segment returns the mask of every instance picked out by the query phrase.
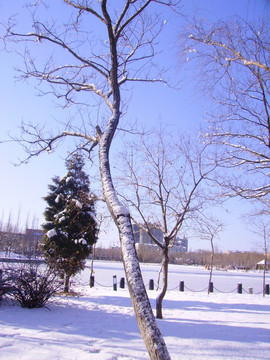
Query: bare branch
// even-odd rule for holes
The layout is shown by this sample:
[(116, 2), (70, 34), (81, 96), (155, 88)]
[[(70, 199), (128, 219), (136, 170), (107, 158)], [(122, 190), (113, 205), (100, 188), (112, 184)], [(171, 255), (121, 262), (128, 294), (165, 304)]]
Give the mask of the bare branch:
[(202, 72), (207, 86), (218, 105), (215, 112), (208, 114), (210, 125), (204, 135), (217, 146), (217, 157), (221, 166), (238, 172), (240, 176), (234, 177), (229, 170), (218, 182), (224, 186), (231, 189), (231, 195), (237, 188), (237, 194), (244, 197), (260, 198), (269, 195), (270, 134), (270, 75), (269, 71), (270, 67), (269, 19), (260, 18), (252, 22), (246, 22), (236, 17), (226, 22), (220, 22), (209, 27), (195, 21), (191, 28), (186, 53), (193, 59), (203, 64)]
[(76, 3), (73, 1), (68, 0), (64, 0), (64, 2), (76, 9), (77, 9), (81, 12), (82, 11), (88, 12), (92, 14), (96, 17), (103, 22), (105, 22), (105, 19), (92, 8), (93, 7), (84, 6), (81, 4)]
[[(24, 79), (33, 78), (38, 80), (40, 85), (47, 84), (58, 99), (65, 99), (67, 105), (77, 103), (77, 96), (88, 105), (92, 101), (87, 94), (92, 93), (101, 102), (99, 110), (102, 117), (106, 119), (101, 129), (97, 123), (95, 136), (90, 135), (93, 129), (83, 121), (81, 128), (68, 123), (64, 130), (55, 135), (51, 131), (47, 132), (40, 126), (30, 125), (22, 127), (23, 135), (18, 141), (26, 148), (27, 160), (45, 151), (50, 151), (62, 139), (71, 136), (81, 140), (78, 146), (90, 152), (98, 143), (99, 157), (99, 168), (104, 198), (109, 211), (119, 231), (119, 239), (121, 244), (124, 267), (137, 321), (151, 359), (170, 359), (164, 340), (155, 320), (143, 281), (136, 253), (129, 209), (121, 202), (115, 190), (110, 165), (110, 148), (121, 118), (122, 105), (121, 96), (122, 85), (132, 81), (162, 81), (159, 75), (163, 70), (151, 63), (156, 53), (154, 42), (163, 25), (158, 26), (159, 19), (151, 12), (150, 16), (145, 12), (150, 3), (164, 5), (170, 5), (173, 1), (127, 0), (116, 5), (103, 0), (99, 1), (83, 0), (64, 0), (65, 4), (75, 12), (61, 23), (61, 15), (55, 20), (40, 21), (38, 17), (40, 8), (30, 11), (34, 31), (28, 32), (16, 31), (17, 26), (9, 25), (6, 31), (5, 42), (13, 42), (17, 47), (19, 43), (29, 44), (30, 50), (26, 49), (25, 68), (22, 72)], [(91, 25), (94, 19), (99, 25), (92, 34)], [(44, 43), (46, 53), (39, 50), (44, 48)], [(48, 59), (42, 58), (49, 53)], [(45, 87), (44, 94), (49, 93)], [(58, 2), (52, 2), (52, 7)]]

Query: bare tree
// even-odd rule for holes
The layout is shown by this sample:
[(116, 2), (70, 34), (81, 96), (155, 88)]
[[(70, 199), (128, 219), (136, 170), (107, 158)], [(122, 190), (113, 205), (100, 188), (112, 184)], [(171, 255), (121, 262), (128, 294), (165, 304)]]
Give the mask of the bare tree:
[(10, 256), (12, 252), (16, 253), (22, 253), (26, 245), (23, 233), (22, 226), (20, 219), (21, 214), (19, 209), (16, 222), (14, 222), (13, 217), (12, 211), (10, 211), (6, 224), (3, 219), (0, 223), (0, 250), (6, 252), (6, 255)]
[(269, 262), (268, 261), (268, 255), (270, 243), (269, 229), (269, 225), (267, 216), (269, 216), (269, 213), (265, 215), (265, 211), (261, 211), (254, 214), (252, 214), (249, 218), (253, 226), (252, 227), (252, 231), (261, 238), (261, 241), (257, 241), (256, 244), (257, 247), (263, 250), (264, 257), (263, 274), (263, 296), (265, 296), (266, 284), (266, 273), (268, 266)]
[[(219, 158), (223, 160), (222, 166), (226, 168), (222, 176), (226, 178), (219, 181), (229, 189), (230, 194), (236, 194), (248, 199), (260, 199), (265, 202), (269, 202), (270, 185), (269, 180), (270, 150), (270, 64), (269, 17), (259, 18), (253, 22), (248, 22), (236, 17), (225, 22), (219, 22), (211, 26), (195, 21), (188, 31), (186, 49), (186, 53), (190, 59), (196, 59), (199, 63), (204, 82), (217, 104), (216, 110), (209, 115), (210, 128), (206, 132), (206, 136), (212, 137), (213, 141), (219, 148)], [(231, 173), (228, 169), (232, 169)]]
[(212, 284), (212, 280), (214, 261), (215, 251), (214, 240), (217, 235), (221, 230), (222, 232), (222, 223), (218, 221), (212, 217), (213, 216), (209, 217), (204, 216), (197, 219), (196, 220), (198, 226), (197, 231), (200, 235), (200, 238), (209, 241), (211, 246), (211, 255), (209, 268), (210, 272), (209, 274), (208, 295), (212, 290), (211, 291)]
[[(64, 129), (54, 132), (45, 130), (43, 126), (22, 124), (22, 138), (16, 140), (21, 142), (27, 153), (27, 160), (43, 152), (52, 150), (61, 139), (71, 136), (81, 141), (76, 145), (90, 153), (97, 145), (99, 150), (99, 166), (104, 198), (113, 219), (118, 229), (127, 281), (138, 324), (151, 359), (170, 359), (169, 355), (164, 341), (156, 323), (143, 282), (135, 248), (129, 210), (120, 201), (115, 191), (111, 171), (109, 156), (111, 145), (120, 121), (123, 103), (121, 99), (122, 90), (128, 83), (141, 82), (162, 82), (161, 74), (154, 63), (155, 52), (155, 41), (162, 28), (162, 16), (155, 15), (155, 6), (161, 5), (171, 7), (178, 2), (171, 0), (164, 1), (156, 0), (129, 0), (117, 2), (117, 6), (106, 0), (97, 1), (83, 0), (62, 0), (63, 12), (55, 20), (54, 5), (48, 1), (39, 1), (28, 8), (32, 19), (32, 27), (30, 32), (19, 30), (11, 18), (4, 41), (7, 46), (9, 41), (16, 43), (16, 48), (20, 50), (19, 41), (28, 45), (24, 52), (25, 68), (22, 72), (22, 78), (35, 78), (41, 87), (45, 83), (43, 93), (52, 93), (67, 106), (74, 104), (99, 104), (100, 121), (88, 125), (85, 120), (80, 128), (68, 121)], [(49, 54), (52, 48), (51, 56), (44, 60), (45, 52)]]
[[(128, 170), (121, 178), (122, 185), (120, 194), (131, 209), (131, 217), (135, 224), (147, 234), (162, 251), (162, 285), (161, 290), (156, 300), (156, 318), (162, 318), (162, 302), (166, 294), (168, 281), (169, 249), (174, 246), (178, 234), (184, 223), (192, 221), (211, 201), (213, 205), (214, 199), (210, 190), (206, 190), (203, 185), (210, 177), (216, 167), (216, 162), (207, 163), (207, 153), (208, 145), (201, 142), (197, 139), (190, 138), (187, 134), (175, 140), (172, 136), (166, 135), (165, 130), (152, 132), (149, 136), (141, 136), (140, 143), (136, 138), (136, 144), (126, 145), (127, 151), (123, 156), (124, 162), (123, 167)], [(163, 238), (159, 239), (155, 232), (156, 228), (163, 234)]]

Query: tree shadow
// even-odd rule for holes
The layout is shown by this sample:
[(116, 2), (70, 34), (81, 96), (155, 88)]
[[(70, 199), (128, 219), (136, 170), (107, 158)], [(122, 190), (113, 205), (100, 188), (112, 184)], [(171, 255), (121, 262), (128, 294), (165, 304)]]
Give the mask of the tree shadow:
[(185, 300), (172, 300), (164, 299), (163, 304), (163, 308), (170, 309), (175, 309), (189, 311), (199, 310), (205, 312), (211, 311), (215, 311), (242, 313), (244, 312), (256, 314), (264, 312), (269, 314), (270, 310), (270, 305), (258, 304), (247, 304), (246, 302), (232, 303), (222, 303), (216, 302), (210, 298), (211, 295), (209, 295), (209, 299), (210, 301)]
[[(213, 340), (228, 341), (250, 343), (255, 343), (260, 342), (269, 344), (270, 340), (270, 329), (260, 326), (260, 320), (262, 315), (267, 319), (269, 315), (270, 305), (238, 303), (219, 303), (199, 301), (184, 301), (164, 300), (163, 307), (164, 315), (164, 319), (159, 321), (160, 328), (164, 330), (164, 335), (177, 337), (185, 339), (195, 339)], [(176, 308), (179, 312), (183, 311), (183, 316), (175, 317), (166, 316), (166, 309), (169, 312)], [(242, 327), (241, 324), (236, 322), (240, 320), (233, 316), (239, 313), (246, 314), (247, 320)], [(254, 319), (256, 314), (260, 317), (256, 325), (249, 326), (248, 316), (252, 315)], [(199, 312), (205, 314), (200, 318), (187, 318), (188, 312)], [(228, 314), (232, 314), (232, 319), (228, 319)], [(219, 314), (215, 317), (215, 313)], [(209, 316), (207, 317), (208, 312)]]

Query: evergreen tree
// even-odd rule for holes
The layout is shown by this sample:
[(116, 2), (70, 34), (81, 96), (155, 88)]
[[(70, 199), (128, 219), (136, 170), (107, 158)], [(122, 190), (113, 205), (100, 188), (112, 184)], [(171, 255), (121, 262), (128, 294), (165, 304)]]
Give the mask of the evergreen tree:
[(53, 184), (49, 186), (50, 193), (44, 199), (48, 205), (44, 213), (46, 222), (43, 224), (43, 228), (46, 232), (44, 238), (43, 251), (46, 259), (51, 267), (55, 268), (65, 279), (64, 288), (65, 293), (69, 291), (69, 286), (70, 278), (83, 269), (85, 265), (85, 260), (91, 252), (92, 246), (97, 241), (97, 224), (95, 218), (95, 212), (94, 199), (90, 192), (89, 186), (90, 186), (89, 178), (83, 170), (84, 165), (84, 161), (82, 156), (76, 153), (71, 158), (66, 161), (67, 175), (61, 178), (57, 177), (53, 178)]

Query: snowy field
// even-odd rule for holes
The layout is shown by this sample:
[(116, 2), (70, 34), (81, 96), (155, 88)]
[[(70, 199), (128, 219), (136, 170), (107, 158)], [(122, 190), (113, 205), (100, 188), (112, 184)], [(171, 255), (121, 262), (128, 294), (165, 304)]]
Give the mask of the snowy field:
[[(76, 278), (72, 288), (81, 294), (76, 297), (56, 297), (49, 303), (47, 308), (37, 309), (23, 309), (16, 305), (4, 301), (0, 307), (0, 359), (45, 360), (49, 359), (96, 360), (132, 360), (149, 359), (138, 329), (127, 289), (121, 289), (113, 290), (113, 275), (117, 275), (117, 283), (124, 274), (122, 263), (95, 262), (95, 287), (89, 289), (89, 268)], [(170, 266), (169, 290), (164, 301), (164, 319), (158, 321), (172, 359), (177, 360), (200, 360), (210, 358), (214, 360), (270, 359), (270, 295), (263, 298), (262, 294), (256, 294), (262, 289), (262, 274), (254, 272), (214, 272), (213, 280), (215, 289), (213, 294), (208, 295), (206, 290), (209, 272), (202, 268), (196, 267)], [(143, 274), (147, 289), (150, 278), (157, 284), (159, 267), (155, 265), (142, 265)], [(244, 290), (242, 295), (234, 291), (240, 281), (245, 289), (253, 288), (254, 294), (249, 294)], [(147, 290), (154, 308), (156, 291)], [(180, 280), (185, 282), (185, 292), (179, 292), (178, 288)], [(216, 289), (224, 291), (219, 293)]]

